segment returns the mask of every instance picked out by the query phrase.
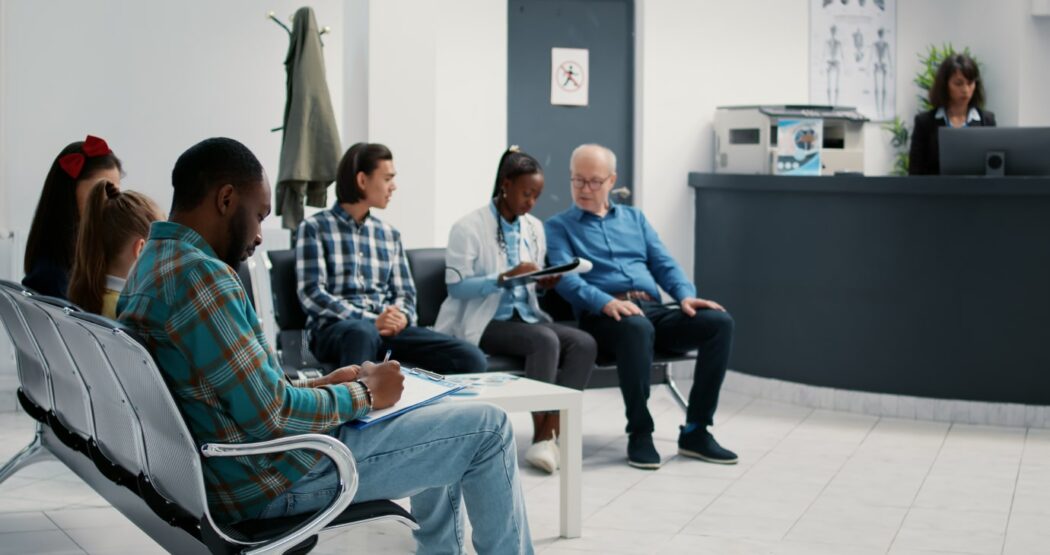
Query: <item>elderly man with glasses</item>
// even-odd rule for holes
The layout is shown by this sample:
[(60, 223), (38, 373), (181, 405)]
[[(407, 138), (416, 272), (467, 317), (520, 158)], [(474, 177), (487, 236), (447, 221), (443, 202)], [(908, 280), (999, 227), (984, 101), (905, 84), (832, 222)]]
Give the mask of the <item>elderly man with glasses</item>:
[[(685, 424), (679, 428), (678, 454), (714, 463), (735, 464), (738, 456), (719, 445), (710, 432), (731, 348), (734, 321), (719, 303), (697, 297), (695, 286), (689, 281), (640, 210), (629, 206), (612, 204), (608, 198), (616, 180), (616, 156), (610, 149), (596, 144), (584, 144), (573, 151), (570, 166), (574, 206), (545, 222), (550, 264), (562, 264), (577, 256), (591, 261), (594, 269), (586, 274), (566, 275), (556, 290), (572, 304), (582, 329), (594, 335), (601, 353), (616, 357), (620, 387), (626, 407), (628, 442), (628, 465), (651, 470), (660, 467), (661, 458), (653, 443), (654, 423), (647, 406), (650, 390), (650, 372), (654, 349), (684, 353), (697, 348), (698, 353)], [(674, 304), (661, 303), (660, 287), (675, 299)]]

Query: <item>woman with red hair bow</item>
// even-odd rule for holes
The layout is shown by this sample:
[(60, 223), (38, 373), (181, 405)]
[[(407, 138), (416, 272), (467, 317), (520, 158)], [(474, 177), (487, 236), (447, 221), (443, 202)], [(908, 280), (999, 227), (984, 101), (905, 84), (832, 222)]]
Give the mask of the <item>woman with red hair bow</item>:
[(71, 143), (62, 150), (53, 162), (46, 178), (27, 241), (24, 262), (25, 277), (22, 284), (40, 294), (62, 298), (66, 296), (79, 224), (92, 186), (103, 179), (119, 186), (122, 173), (122, 164), (103, 139), (89, 135), (85, 140)]

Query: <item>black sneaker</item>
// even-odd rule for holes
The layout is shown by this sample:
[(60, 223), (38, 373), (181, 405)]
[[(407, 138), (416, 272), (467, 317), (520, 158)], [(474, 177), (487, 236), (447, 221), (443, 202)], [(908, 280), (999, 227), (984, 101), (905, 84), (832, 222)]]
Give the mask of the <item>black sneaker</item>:
[(644, 469), (654, 470), (659, 468), (661, 464), (661, 459), (659, 454), (654, 445), (651, 433), (645, 433), (643, 434), (633, 434), (629, 436), (627, 451), (628, 453), (628, 464), (633, 467)]
[(681, 426), (682, 431), (678, 440), (679, 454), (685, 456), (699, 459), (708, 462), (720, 464), (737, 464), (738, 456), (734, 453), (720, 446), (713, 436), (709, 433), (705, 427), (699, 427), (688, 433), (684, 433), (684, 426)]

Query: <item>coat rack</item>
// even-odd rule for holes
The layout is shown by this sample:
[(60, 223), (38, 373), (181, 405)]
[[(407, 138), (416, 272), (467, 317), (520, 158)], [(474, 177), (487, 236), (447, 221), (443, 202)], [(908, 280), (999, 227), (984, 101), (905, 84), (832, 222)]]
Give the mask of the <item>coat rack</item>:
[[(291, 36), (291, 30), (288, 25), (279, 19), (276, 15), (274, 11), (268, 12), (266, 17), (274, 22), (287, 32)], [(323, 36), (326, 34), (331, 32), (331, 27), (325, 26), (319, 31), (319, 35)], [(293, 15), (288, 17), (290, 21), (294, 19)]]

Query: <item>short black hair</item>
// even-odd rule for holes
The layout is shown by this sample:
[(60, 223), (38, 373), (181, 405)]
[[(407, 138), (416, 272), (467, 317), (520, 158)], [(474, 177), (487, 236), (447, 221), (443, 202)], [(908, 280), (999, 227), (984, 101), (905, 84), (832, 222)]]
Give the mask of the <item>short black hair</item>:
[(204, 140), (186, 150), (177, 160), (172, 173), (173, 198), (172, 205), (172, 212), (182, 212), (192, 210), (199, 206), (211, 190), (226, 184), (231, 184), (239, 188), (260, 182), (263, 177), (263, 168), (256, 156), (243, 144), (230, 138), (218, 137)]
[(974, 92), (971, 98), (970, 107), (984, 108), (985, 94), (982, 80), (977, 62), (966, 54), (954, 53), (943, 60), (939, 67), (933, 84), (929, 90), (929, 103), (936, 108), (947, 107), (950, 102), (949, 82), (957, 70), (969, 81), (975, 82)]
[(342, 158), (338, 167), (336, 185), (337, 202), (353, 204), (362, 200), (362, 192), (358, 186), (356, 176), (360, 172), (370, 175), (378, 167), (380, 160), (393, 160), (392, 153), (389, 148), (382, 144), (361, 142), (355, 144), (349, 148)]

